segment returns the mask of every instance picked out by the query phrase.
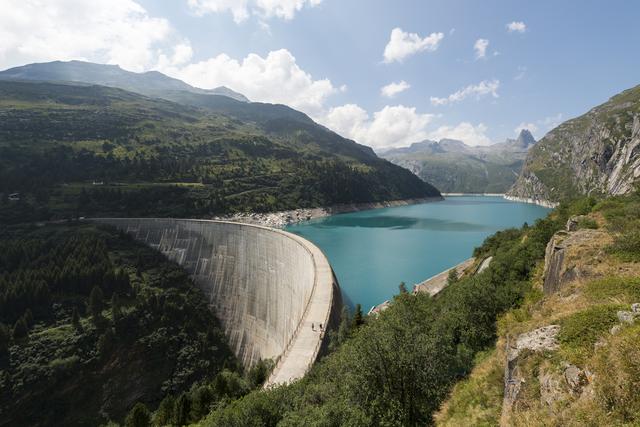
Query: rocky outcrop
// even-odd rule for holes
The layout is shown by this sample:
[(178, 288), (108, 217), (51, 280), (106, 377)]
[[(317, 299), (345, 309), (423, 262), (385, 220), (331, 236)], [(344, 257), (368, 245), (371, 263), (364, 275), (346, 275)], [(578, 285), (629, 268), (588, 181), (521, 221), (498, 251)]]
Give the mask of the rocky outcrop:
[(583, 116), (567, 121), (547, 134), (543, 139), (530, 150), (521, 173), (516, 182), (507, 194), (512, 197), (555, 202), (581, 194), (608, 195), (624, 194), (632, 191), (640, 176), (640, 85), (611, 98), (608, 102), (593, 109)]
[(581, 229), (575, 230), (574, 223), (570, 220), (567, 227), (576, 231), (561, 231), (555, 234), (548, 243), (546, 248), (543, 278), (543, 291), (547, 295), (560, 291), (566, 284), (581, 278), (594, 278), (599, 275), (597, 267), (603, 257), (603, 249), (610, 240), (610, 236), (605, 231), (590, 229)]

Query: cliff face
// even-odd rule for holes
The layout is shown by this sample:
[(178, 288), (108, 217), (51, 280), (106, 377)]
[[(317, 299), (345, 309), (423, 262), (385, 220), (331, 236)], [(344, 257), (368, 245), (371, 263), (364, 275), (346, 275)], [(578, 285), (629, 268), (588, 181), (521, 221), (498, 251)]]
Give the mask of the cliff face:
[(539, 143), (530, 150), (521, 173), (516, 182), (507, 194), (512, 197), (556, 202), (579, 195), (616, 195), (630, 193), (640, 176), (640, 85), (613, 97), (607, 102), (597, 107), (580, 117), (567, 121), (547, 134)]

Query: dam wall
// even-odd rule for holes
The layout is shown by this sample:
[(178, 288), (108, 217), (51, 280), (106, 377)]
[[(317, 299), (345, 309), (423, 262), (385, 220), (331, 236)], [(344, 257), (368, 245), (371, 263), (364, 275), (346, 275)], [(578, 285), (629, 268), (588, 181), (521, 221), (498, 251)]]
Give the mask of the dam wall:
[(276, 366), (266, 385), (285, 383), (303, 376), (326, 346), (329, 329), (338, 323), (341, 303), (340, 290), (332, 270), (324, 254), (314, 245), (301, 237), (282, 231), (259, 226), (220, 221), (181, 219), (96, 219), (96, 221), (112, 225), (161, 252), (187, 270), (196, 284), (205, 294), (211, 307), (222, 323), (231, 348), (245, 367), (250, 367), (261, 359), (274, 359)]

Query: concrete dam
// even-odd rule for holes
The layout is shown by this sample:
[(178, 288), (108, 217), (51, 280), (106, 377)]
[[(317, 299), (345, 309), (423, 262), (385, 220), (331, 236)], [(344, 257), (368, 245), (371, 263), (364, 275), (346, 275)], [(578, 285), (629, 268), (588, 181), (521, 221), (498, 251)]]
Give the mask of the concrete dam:
[(245, 367), (250, 367), (260, 359), (273, 359), (277, 364), (265, 386), (289, 382), (303, 376), (327, 346), (329, 330), (337, 326), (342, 304), (340, 290), (328, 260), (316, 246), (299, 236), (279, 230), (258, 226), (220, 221), (181, 219), (97, 219), (97, 221), (112, 225), (161, 252), (187, 270), (196, 284), (206, 295), (212, 308), (222, 323), (231, 348)]

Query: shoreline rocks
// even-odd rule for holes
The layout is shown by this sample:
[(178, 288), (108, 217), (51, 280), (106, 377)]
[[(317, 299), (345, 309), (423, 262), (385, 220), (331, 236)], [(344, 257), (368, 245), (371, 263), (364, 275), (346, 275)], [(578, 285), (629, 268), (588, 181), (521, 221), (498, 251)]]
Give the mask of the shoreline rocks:
[(377, 202), (345, 204), (328, 207), (306, 208), (301, 208), (292, 210), (262, 213), (240, 213), (213, 217), (214, 220), (221, 220), (260, 225), (275, 228), (283, 228), (288, 225), (337, 214), (391, 207), (403, 206), (433, 202), (445, 200), (443, 197), (429, 197), (422, 198)]

